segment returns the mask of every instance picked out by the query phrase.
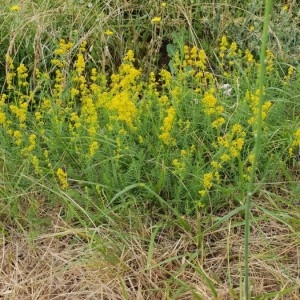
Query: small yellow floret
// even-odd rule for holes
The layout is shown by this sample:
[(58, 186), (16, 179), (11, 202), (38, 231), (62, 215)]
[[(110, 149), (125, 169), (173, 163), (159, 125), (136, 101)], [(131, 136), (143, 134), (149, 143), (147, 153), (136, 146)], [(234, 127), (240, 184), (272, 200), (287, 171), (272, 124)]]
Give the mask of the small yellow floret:
[(128, 50), (125, 56), (124, 57), (124, 61), (134, 62), (135, 61), (134, 54), (133, 50)]
[(109, 30), (108, 28), (104, 33), (105, 35), (109, 36), (114, 34), (113, 31)]
[(283, 11), (288, 11), (289, 8), (288, 5), (284, 5), (282, 8)]
[(212, 128), (217, 128), (217, 129), (223, 125), (224, 123), (225, 125), (225, 119), (222, 117), (221, 117), (217, 119), (213, 122), (212, 123)]
[(95, 153), (99, 148), (99, 145), (97, 141), (93, 141), (90, 146), (90, 158), (94, 157)]
[(156, 23), (160, 23), (161, 21), (161, 17), (154, 17), (151, 21), (151, 22)]
[(200, 190), (199, 193), (200, 196), (202, 197), (206, 195), (207, 191), (205, 190)]
[(211, 172), (209, 173), (204, 174), (203, 179), (203, 185), (205, 188), (209, 190), (209, 188), (210, 190), (213, 184), (212, 182), (213, 180), (213, 175)]
[(21, 9), (22, 8), (18, 5), (14, 5), (9, 9), (12, 11), (20, 11)]

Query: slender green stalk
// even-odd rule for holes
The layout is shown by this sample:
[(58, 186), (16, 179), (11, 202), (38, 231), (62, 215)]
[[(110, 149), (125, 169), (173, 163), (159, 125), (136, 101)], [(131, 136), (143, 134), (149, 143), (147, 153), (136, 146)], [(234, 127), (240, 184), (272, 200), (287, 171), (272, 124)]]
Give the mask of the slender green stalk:
[(262, 121), (263, 91), (264, 87), (265, 71), (265, 65), (266, 51), (268, 39), (268, 29), (272, 6), (272, 0), (265, 0), (265, 8), (264, 23), (262, 37), (262, 41), (260, 53), (260, 68), (258, 76), (259, 100), (258, 107), (258, 111), (257, 124), (255, 130), (254, 158), (250, 178), (248, 183), (246, 200), (245, 209), (245, 255), (244, 259), (245, 265), (245, 300), (250, 299), (249, 274), (249, 251), (250, 229), (250, 213), (252, 196), (254, 188), (254, 183), (256, 171), (257, 163), (259, 158), (260, 150), (260, 145), (262, 133)]

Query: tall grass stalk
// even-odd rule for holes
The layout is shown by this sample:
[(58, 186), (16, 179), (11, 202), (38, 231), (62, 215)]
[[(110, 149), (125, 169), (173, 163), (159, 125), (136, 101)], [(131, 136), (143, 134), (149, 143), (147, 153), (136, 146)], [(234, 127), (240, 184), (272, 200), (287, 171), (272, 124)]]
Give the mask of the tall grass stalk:
[(262, 115), (263, 99), (265, 75), (265, 71), (266, 67), (265, 65), (266, 53), (268, 38), (268, 31), (270, 18), (272, 7), (272, 0), (266, 0), (265, 3), (264, 24), (263, 28), (261, 49), (260, 52), (260, 66), (257, 85), (258, 85), (259, 92), (258, 113), (256, 130), (255, 135), (254, 154), (254, 158), (251, 172), (250, 177), (247, 188), (246, 202), (245, 207), (245, 239), (244, 243), (245, 249), (245, 255), (244, 259), (245, 265), (245, 298), (246, 300), (250, 299), (249, 274), (249, 251), (250, 229), (250, 217), (251, 201), (253, 196), (255, 175), (260, 153), (260, 146), (262, 134), (262, 123), (263, 119)]

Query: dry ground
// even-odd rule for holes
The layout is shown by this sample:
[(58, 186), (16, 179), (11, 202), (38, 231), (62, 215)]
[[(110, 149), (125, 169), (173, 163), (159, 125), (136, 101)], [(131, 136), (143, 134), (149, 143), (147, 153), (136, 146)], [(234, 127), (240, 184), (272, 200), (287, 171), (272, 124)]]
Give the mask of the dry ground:
[[(120, 224), (118, 228), (111, 226), (88, 229), (76, 229), (68, 226), (58, 217), (48, 232), (34, 237), (25, 232), (21, 233), (13, 229), (7, 230), (2, 236), (0, 244), (1, 250), (0, 299), (11, 299), (22, 300), (37, 299), (41, 300), (48, 299), (105, 299), (109, 300), (132, 299), (239, 299), (242, 288), (243, 266), (243, 228), (238, 220), (231, 220), (197, 240), (193, 234), (171, 227), (162, 226), (158, 229), (150, 225), (141, 225), (138, 230), (133, 230), (130, 225)], [(255, 299), (299, 299), (300, 244), (299, 231), (286, 223), (280, 222), (272, 218), (265, 218), (262, 213), (253, 211), (257, 216), (252, 228), (251, 254), (250, 261), (252, 293)], [(191, 219), (192, 231), (200, 224)]]

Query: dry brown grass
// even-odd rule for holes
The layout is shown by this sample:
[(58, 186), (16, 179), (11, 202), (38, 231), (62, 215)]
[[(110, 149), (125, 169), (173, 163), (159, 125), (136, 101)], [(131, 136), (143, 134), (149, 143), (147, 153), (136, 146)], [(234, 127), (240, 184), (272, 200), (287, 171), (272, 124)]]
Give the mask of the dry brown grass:
[[(76, 229), (69, 227), (61, 221), (57, 221), (47, 233), (31, 238), (25, 233), (20, 233), (12, 229), (2, 236), (1, 251), (0, 299), (106, 299), (223, 299), (241, 299), (243, 268), (243, 228), (238, 221), (232, 219), (219, 228), (197, 240), (194, 235), (174, 227), (163, 226), (155, 233), (155, 226), (143, 225), (134, 229), (124, 223), (117, 228), (107, 227), (91, 229)], [(252, 294), (256, 299), (299, 299), (299, 289), (300, 283), (299, 274), (300, 258), (299, 231), (288, 225), (271, 218), (265, 218), (262, 213), (254, 211), (257, 221), (252, 225), (250, 266)], [(197, 233), (197, 222), (190, 220), (191, 225)], [(214, 297), (214, 289), (218, 295)]]
[[(196, 246), (196, 238), (188, 232), (162, 227), (154, 237), (154, 226), (144, 226), (135, 231), (124, 228), (124, 233), (118, 234), (110, 228), (100, 228), (88, 230), (70, 228), (64, 223), (54, 225), (48, 233), (32, 238), (27, 234), (11, 230), (2, 236), (1, 253), (0, 299), (136, 299), (240, 299), (243, 253), (243, 229), (230, 221), (217, 230), (204, 236)], [(257, 221), (252, 228), (251, 256), (250, 262), (252, 293), (258, 299), (299, 299), (299, 271), (300, 257), (299, 234), (284, 224), (263, 218), (263, 221)], [(191, 225), (196, 229), (196, 221), (190, 221)], [(217, 292), (218, 296), (214, 298), (213, 289)], [(153, 237), (153, 248), (149, 241)], [(285, 295), (280, 295), (280, 291), (286, 291)], [(267, 293), (273, 293), (268, 296), (261, 297)], [(214, 288), (210, 288), (209, 281)]]

